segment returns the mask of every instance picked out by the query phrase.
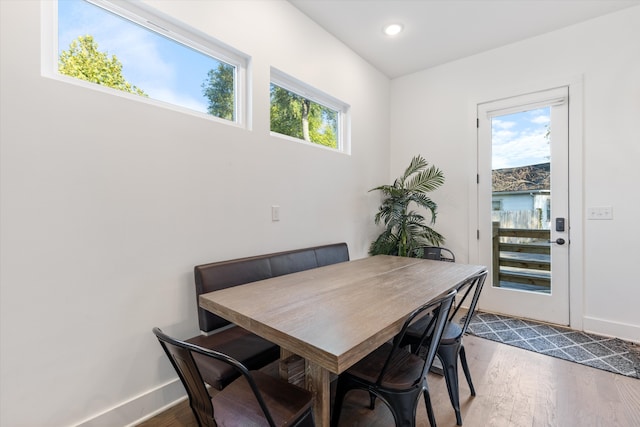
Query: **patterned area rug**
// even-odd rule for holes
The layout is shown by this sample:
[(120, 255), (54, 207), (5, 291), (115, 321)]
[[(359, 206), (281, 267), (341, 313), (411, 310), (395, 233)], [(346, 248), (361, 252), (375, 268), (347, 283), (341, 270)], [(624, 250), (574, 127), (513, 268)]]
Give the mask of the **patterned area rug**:
[(553, 325), (488, 313), (477, 312), (472, 319), (467, 331), (473, 335), (555, 357), (623, 375), (640, 379), (640, 346), (636, 344), (619, 339), (595, 335)]

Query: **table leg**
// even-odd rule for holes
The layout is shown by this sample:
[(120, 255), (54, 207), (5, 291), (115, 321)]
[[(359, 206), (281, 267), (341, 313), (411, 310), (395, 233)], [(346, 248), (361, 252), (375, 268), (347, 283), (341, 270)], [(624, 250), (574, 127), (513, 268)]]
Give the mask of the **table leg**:
[(295, 355), (296, 354), (282, 347), (280, 349), (280, 358), (281, 360), (285, 360), (291, 356)]
[[(316, 426), (321, 427), (330, 427), (330, 372), (315, 363), (304, 360), (304, 387), (314, 394), (313, 412)], [(298, 357), (294, 353), (281, 347), (280, 370), (280, 377), (294, 383), (298, 381), (291, 381), (291, 364), (288, 362)]]
[(306, 388), (314, 393), (314, 400), (313, 409), (315, 420), (315, 425), (319, 427), (330, 427), (330, 375), (329, 371), (314, 363), (306, 361)]
[(290, 383), (305, 388), (305, 362), (303, 358), (285, 349), (281, 349), (281, 353), (279, 365), (279, 372), (280, 378), (286, 380)]

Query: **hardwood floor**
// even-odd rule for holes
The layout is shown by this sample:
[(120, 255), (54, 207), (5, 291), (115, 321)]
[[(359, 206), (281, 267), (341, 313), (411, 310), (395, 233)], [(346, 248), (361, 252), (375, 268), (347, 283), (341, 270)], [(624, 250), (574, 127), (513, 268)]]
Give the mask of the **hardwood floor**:
[[(640, 380), (626, 377), (472, 336), (466, 336), (464, 342), (477, 396), (471, 398), (465, 378), (461, 376), (460, 387), (461, 409), (465, 427), (554, 427), (636, 427), (640, 426)], [(354, 391), (347, 395), (339, 426), (350, 426), (385, 427), (394, 425), (392, 417), (386, 406), (379, 401), (374, 412), (367, 409), (368, 397), (365, 393)], [(451, 407), (443, 378), (430, 373), (431, 396), (438, 427), (452, 427), (456, 425), (454, 412)], [(170, 409), (140, 424), (143, 427), (189, 427), (197, 425), (186, 400)], [(417, 409), (417, 427), (425, 427), (429, 425), (422, 399)]]

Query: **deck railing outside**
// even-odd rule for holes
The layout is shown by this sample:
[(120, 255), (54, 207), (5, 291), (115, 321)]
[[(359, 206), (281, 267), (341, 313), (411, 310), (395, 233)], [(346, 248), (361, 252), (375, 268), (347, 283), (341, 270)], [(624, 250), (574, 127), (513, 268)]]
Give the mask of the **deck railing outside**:
[(493, 222), (493, 283), (497, 287), (511, 287), (550, 293), (551, 266), (550, 259), (550, 229), (528, 229), (500, 228), (499, 222)]

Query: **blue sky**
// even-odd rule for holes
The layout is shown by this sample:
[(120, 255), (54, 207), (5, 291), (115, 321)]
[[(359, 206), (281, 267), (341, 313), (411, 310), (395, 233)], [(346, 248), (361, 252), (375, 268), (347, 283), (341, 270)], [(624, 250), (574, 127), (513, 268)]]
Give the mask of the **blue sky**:
[(207, 101), (202, 94), (201, 84), (206, 78), (209, 70), (217, 68), (219, 62), (210, 57), (130, 22), (82, 0), (59, 0), (58, 5), (58, 43), (59, 51), (68, 50), (70, 42), (79, 36), (92, 35), (97, 43), (100, 51), (116, 56), (123, 65), (123, 74), (126, 80), (143, 90), (152, 98), (178, 105), (206, 113)]
[(523, 112), (494, 117), (492, 119), (492, 169), (497, 169), (522, 166), (548, 162), (550, 157), (550, 145), (545, 137), (547, 126), (550, 122), (550, 107), (546, 107)]

